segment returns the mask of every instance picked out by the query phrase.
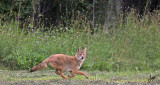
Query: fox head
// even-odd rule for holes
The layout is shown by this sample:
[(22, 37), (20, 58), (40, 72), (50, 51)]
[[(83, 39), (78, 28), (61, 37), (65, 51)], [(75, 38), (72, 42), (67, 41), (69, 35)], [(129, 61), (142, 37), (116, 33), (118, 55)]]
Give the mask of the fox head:
[(77, 50), (77, 55), (76, 53), (77, 60), (84, 61), (86, 56), (86, 52), (87, 48), (86, 47), (82, 50), (80, 50), (80, 46)]

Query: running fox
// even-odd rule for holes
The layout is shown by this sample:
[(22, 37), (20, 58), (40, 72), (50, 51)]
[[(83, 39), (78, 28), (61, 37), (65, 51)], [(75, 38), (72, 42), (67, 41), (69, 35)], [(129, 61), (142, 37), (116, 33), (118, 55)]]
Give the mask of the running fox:
[(56, 69), (55, 72), (55, 73), (59, 75), (65, 79), (69, 79), (65, 76), (64, 77), (63, 71), (67, 71), (71, 73), (72, 74), (67, 76), (70, 78), (75, 76), (75, 74), (79, 74), (84, 75), (88, 80), (88, 75), (86, 73), (79, 71), (78, 71), (83, 63), (86, 57), (86, 52), (87, 48), (84, 48), (84, 50), (80, 50), (80, 48), (78, 48), (75, 57), (70, 56), (62, 54), (56, 54), (52, 55), (48, 58), (43, 61), (39, 64), (33, 67), (30, 71), (31, 72), (47, 67), (47, 63), (52, 67)]

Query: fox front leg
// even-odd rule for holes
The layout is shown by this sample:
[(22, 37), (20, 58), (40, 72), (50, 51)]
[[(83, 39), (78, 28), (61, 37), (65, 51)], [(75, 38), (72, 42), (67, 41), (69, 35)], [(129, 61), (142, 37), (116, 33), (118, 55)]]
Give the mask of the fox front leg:
[(84, 75), (88, 80), (88, 75), (85, 73), (77, 70), (73, 70), (71, 74), (74, 76), (76, 74)]
[(79, 71), (74, 72), (77, 74), (80, 74), (86, 76), (87, 80), (88, 79), (88, 75), (86, 73)]

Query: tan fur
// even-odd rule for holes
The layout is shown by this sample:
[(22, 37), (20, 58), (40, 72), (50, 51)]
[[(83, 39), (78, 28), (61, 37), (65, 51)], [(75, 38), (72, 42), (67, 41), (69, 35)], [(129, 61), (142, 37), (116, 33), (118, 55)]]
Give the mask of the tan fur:
[(75, 56), (75, 57), (70, 56), (62, 54), (56, 54), (52, 55), (48, 58), (43, 61), (41, 61), (43, 62), (35, 66), (30, 70), (31, 72), (47, 67), (47, 63), (52, 67), (56, 69), (55, 73), (59, 75), (65, 79), (69, 79), (65, 76), (64, 77), (63, 71), (67, 71), (71, 73), (72, 74), (67, 76), (70, 78), (75, 76), (75, 74), (80, 74), (86, 76), (87, 79), (88, 77), (89, 76), (85, 73), (80, 71), (78, 71), (83, 63), (85, 59), (86, 55), (86, 52), (87, 48), (84, 48), (84, 50), (80, 50), (80, 48), (78, 48), (77, 52)]

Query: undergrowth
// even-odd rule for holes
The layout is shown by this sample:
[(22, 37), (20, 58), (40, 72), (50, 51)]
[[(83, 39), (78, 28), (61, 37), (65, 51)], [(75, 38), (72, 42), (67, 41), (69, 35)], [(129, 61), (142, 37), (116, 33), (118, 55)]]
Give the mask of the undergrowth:
[[(124, 21), (120, 21), (120, 24), (115, 28), (110, 28), (112, 31), (112, 33), (106, 33), (106, 29), (100, 29), (100, 27), (97, 27), (98, 31), (94, 34), (91, 34), (90, 28), (85, 22), (75, 21), (67, 28), (62, 26), (61, 27), (57, 27), (58, 31), (54, 30), (46, 32), (42, 32), (41, 30), (34, 30), (30, 31), (26, 30), (28, 28), (19, 28), (16, 21), (12, 20), (11, 22), (4, 22), (0, 21), (0, 61), (4, 64), (12, 69), (29, 69), (33, 66), (39, 63), (48, 57), (53, 54), (64, 54), (74, 56), (78, 47), (87, 47), (87, 57), (84, 63), (80, 69), (91, 70), (114, 71), (127, 71), (125, 70), (133, 71), (156, 70), (160, 68), (160, 23), (160, 19), (159, 12), (157, 12), (152, 15), (147, 15), (138, 20), (134, 13), (129, 14), (126, 20), (125, 26), (121, 24)], [(84, 29), (77, 29), (82, 27)], [(65, 29), (65, 31), (62, 30)]]

